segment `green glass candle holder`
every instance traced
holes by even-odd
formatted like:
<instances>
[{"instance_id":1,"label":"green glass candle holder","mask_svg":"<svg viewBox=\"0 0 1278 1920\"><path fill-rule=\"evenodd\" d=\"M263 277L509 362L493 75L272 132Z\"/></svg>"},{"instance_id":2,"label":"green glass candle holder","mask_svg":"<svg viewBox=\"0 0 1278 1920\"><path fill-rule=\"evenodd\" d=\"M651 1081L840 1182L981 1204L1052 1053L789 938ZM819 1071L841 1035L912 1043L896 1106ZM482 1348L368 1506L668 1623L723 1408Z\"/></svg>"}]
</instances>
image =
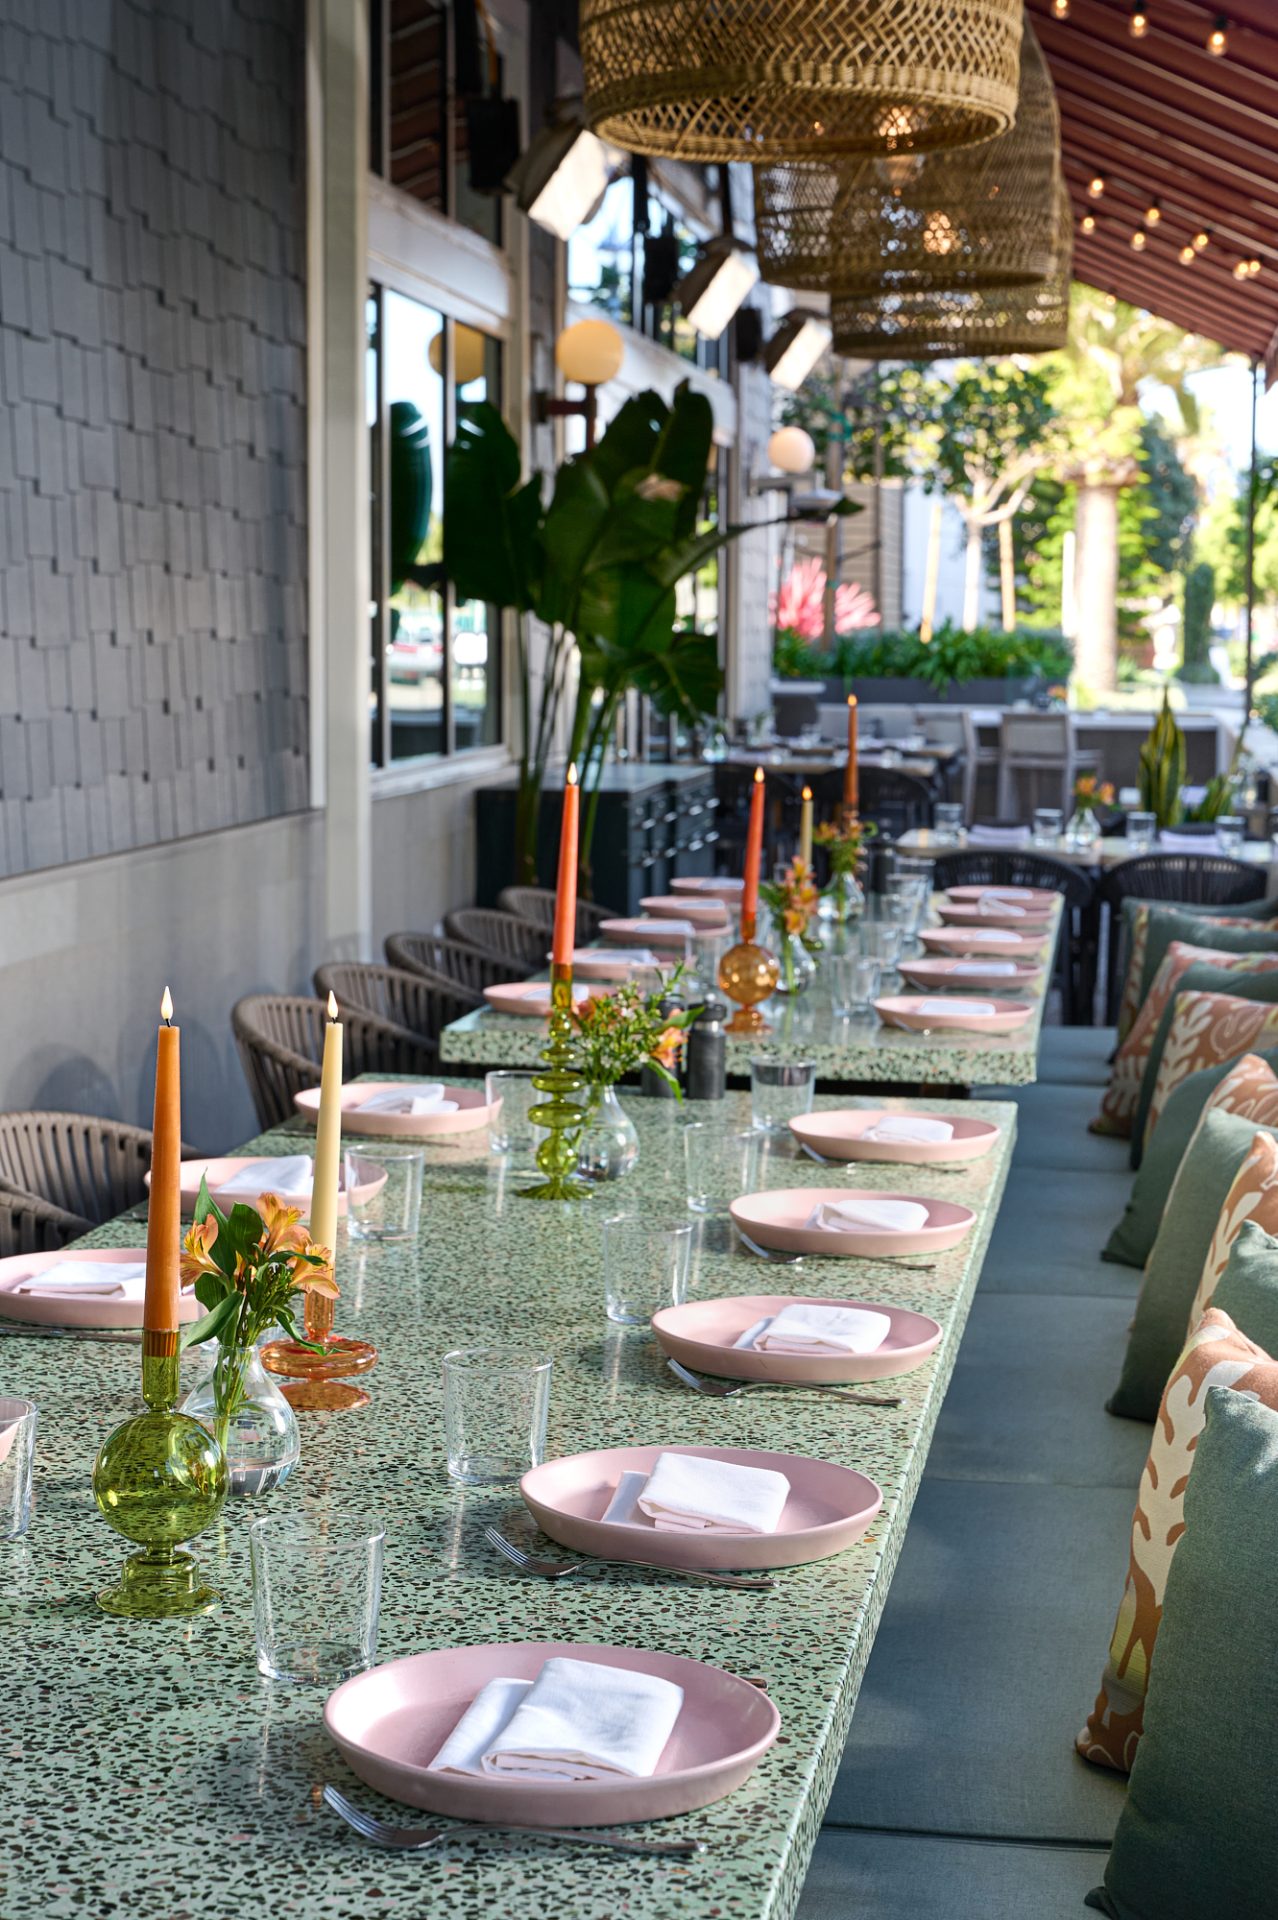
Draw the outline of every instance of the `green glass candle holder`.
<instances>
[{"instance_id":1,"label":"green glass candle holder","mask_svg":"<svg viewBox=\"0 0 1278 1920\"><path fill-rule=\"evenodd\" d=\"M531 1122L548 1133L536 1153L537 1165L546 1178L538 1184L521 1190L523 1197L550 1200L573 1200L585 1198L593 1191L589 1183L577 1176L578 1139L584 1120L583 1107L569 1096L583 1092L587 1082L577 1067L572 1035L572 967L552 966L549 1041L542 1053L543 1069L533 1076L532 1084L537 1092L551 1097L528 1109Z\"/></svg>"},{"instance_id":2,"label":"green glass candle holder","mask_svg":"<svg viewBox=\"0 0 1278 1920\"><path fill-rule=\"evenodd\" d=\"M196 1559L180 1547L210 1526L228 1495L228 1471L221 1447L198 1421L175 1410L179 1392L178 1332L146 1330L143 1335L142 1390L146 1410L113 1430L95 1460L92 1485L96 1504L110 1526L143 1549L126 1560L119 1581L96 1595L98 1606L107 1613L130 1618L161 1618L206 1612L219 1597L202 1579Z\"/></svg>"}]
</instances>

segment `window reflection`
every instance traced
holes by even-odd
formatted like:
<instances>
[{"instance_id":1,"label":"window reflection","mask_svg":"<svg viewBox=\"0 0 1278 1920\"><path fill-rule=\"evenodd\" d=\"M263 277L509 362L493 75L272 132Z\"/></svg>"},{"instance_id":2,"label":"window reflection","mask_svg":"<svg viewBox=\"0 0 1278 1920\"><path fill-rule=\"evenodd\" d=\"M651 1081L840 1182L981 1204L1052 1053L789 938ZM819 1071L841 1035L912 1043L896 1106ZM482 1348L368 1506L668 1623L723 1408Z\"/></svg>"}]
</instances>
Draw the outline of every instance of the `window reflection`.
<instances>
[{"instance_id":1,"label":"window reflection","mask_svg":"<svg viewBox=\"0 0 1278 1920\"><path fill-rule=\"evenodd\" d=\"M451 667L450 686L455 749L460 751L470 747L494 744L499 738L497 684L497 665L500 649L500 617L498 609L479 600L457 601L451 619ZM460 322L455 324L453 368L458 412L467 405L488 401L500 405L500 342Z\"/></svg>"}]
</instances>

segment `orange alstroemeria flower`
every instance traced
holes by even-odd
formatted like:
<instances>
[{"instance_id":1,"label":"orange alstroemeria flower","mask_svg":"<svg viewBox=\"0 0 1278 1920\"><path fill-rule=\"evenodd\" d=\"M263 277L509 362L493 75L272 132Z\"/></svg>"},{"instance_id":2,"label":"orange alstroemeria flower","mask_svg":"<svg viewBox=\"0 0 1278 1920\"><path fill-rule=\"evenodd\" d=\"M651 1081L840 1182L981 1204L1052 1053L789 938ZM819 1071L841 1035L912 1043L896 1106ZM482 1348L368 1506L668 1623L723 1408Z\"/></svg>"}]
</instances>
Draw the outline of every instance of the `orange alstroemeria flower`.
<instances>
[{"instance_id":1,"label":"orange alstroemeria flower","mask_svg":"<svg viewBox=\"0 0 1278 1920\"><path fill-rule=\"evenodd\" d=\"M670 1071L675 1069L684 1040L683 1030L677 1027L667 1027L663 1032L657 1044L653 1049L652 1058Z\"/></svg>"},{"instance_id":2,"label":"orange alstroemeria flower","mask_svg":"<svg viewBox=\"0 0 1278 1920\"><path fill-rule=\"evenodd\" d=\"M183 1240L183 1251L180 1262L180 1279L183 1287L192 1287L203 1274L220 1271L212 1258L212 1249L218 1237L219 1227L217 1220L211 1215L202 1223L193 1223Z\"/></svg>"},{"instance_id":3,"label":"orange alstroemeria flower","mask_svg":"<svg viewBox=\"0 0 1278 1920\"><path fill-rule=\"evenodd\" d=\"M278 1251L300 1251L306 1244L306 1230L300 1225L302 1209L285 1205L274 1193L264 1193L260 1198L258 1210L265 1226L265 1237L262 1243L262 1253L268 1256Z\"/></svg>"},{"instance_id":4,"label":"orange alstroemeria flower","mask_svg":"<svg viewBox=\"0 0 1278 1920\"><path fill-rule=\"evenodd\" d=\"M295 1260L293 1270L296 1285L305 1291L312 1291L331 1299L339 1298L339 1290L334 1279L331 1250L304 1237L304 1244L298 1248L299 1252L313 1256L319 1256L323 1260L323 1265L310 1265L304 1260Z\"/></svg>"}]
</instances>

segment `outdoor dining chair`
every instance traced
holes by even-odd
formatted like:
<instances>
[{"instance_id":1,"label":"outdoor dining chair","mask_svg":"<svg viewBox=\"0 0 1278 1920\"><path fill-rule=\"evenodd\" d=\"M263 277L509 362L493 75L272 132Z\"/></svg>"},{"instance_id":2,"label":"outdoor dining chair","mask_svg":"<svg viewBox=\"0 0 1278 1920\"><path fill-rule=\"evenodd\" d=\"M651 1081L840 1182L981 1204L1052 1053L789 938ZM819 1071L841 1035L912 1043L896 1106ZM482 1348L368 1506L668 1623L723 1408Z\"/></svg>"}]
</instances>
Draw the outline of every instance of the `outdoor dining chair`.
<instances>
[{"instance_id":1,"label":"outdoor dining chair","mask_svg":"<svg viewBox=\"0 0 1278 1920\"><path fill-rule=\"evenodd\" d=\"M547 943L544 930L510 913L493 909L463 908L451 911L444 916L444 928L449 937L479 948L493 956L522 964L526 972L545 965Z\"/></svg>"},{"instance_id":2,"label":"outdoor dining chair","mask_svg":"<svg viewBox=\"0 0 1278 1920\"><path fill-rule=\"evenodd\" d=\"M145 1175L151 1165L152 1135L148 1130L120 1122L60 1111L27 1110L0 1113L0 1181L56 1208L77 1221L77 1233L114 1217L146 1197Z\"/></svg>"},{"instance_id":3,"label":"outdoor dining chair","mask_svg":"<svg viewBox=\"0 0 1278 1920\"><path fill-rule=\"evenodd\" d=\"M319 1084L324 1035L328 1020L326 1001L303 996L257 994L243 997L232 1009L233 1033L260 1125L265 1130L279 1125L294 1114L294 1094ZM437 1069L438 1049L419 1035L352 1005L342 1008L344 1031L344 1072L348 1077L377 1072L398 1074L431 1073Z\"/></svg>"},{"instance_id":4,"label":"outdoor dining chair","mask_svg":"<svg viewBox=\"0 0 1278 1920\"><path fill-rule=\"evenodd\" d=\"M554 930L556 894L553 890L529 886L508 886L498 896L498 908L542 929L548 937ZM595 938L603 920L620 917L617 910L578 899L576 913L576 938L585 943Z\"/></svg>"},{"instance_id":5,"label":"outdoor dining chair","mask_svg":"<svg viewBox=\"0 0 1278 1920\"><path fill-rule=\"evenodd\" d=\"M406 932L387 935L384 944L386 960L393 967L449 981L479 1002L485 986L522 981L528 976L527 964L501 959L465 942L453 940L443 935Z\"/></svg>"},{"instance_id":6,"label":"outdoor dining chair","mask_svg":"<svg viewBox=\"0 0 1278 1920\"><path fill-rule=\"evenodd\" d=\"M1109 1025L1116 1019L1123 978L1119 953L1122 935L1122 902L1127 899L1213 906L1243 904L1264 897L1267 878L1266 869L1216 853L1153 852L1120 862L1103 873L1098 886L1098 906L1107 910L1106 961L1106 1018Z\"/></svg>"},{"instance_id":7,"label":"outdoor dining chair","mask_svg":"<svg viewBox=\"0 0 1278 1920\"><path fill-rule=\"evenodd\" d=\"M482 1004L482 998L458 988L453 982L438 976L429 979L424 973L360 962L332 962L317 967L313 977L316 994L325 1001L331 990L342 1009L357 1008L362 1014L370 1014L437 1044L443 1027Z\"/></svg>"},{"instance_id":8,"label":"outdoor dining chair","mask_svg":"<svg viewBox=\"0 0 1278 1920\"><path fill-rule=\"evenodd\" d=\"M94 1224L21 1189L0 1184L0 1259L17 1255L52 1252L59 1250L91 1229Z\"/></svg>"}]
</instances>

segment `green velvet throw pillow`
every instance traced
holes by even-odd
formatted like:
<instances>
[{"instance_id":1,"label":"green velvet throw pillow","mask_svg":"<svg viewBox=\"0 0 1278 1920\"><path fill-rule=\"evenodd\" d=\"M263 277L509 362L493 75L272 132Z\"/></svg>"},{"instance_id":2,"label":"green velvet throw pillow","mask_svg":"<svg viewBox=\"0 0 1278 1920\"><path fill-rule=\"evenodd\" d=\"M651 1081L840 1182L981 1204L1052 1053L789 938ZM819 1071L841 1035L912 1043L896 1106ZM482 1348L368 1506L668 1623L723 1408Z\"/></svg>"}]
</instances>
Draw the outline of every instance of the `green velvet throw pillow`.
<instances>
[{"instance_id":1,"label":"green velvet throw pillow","mask_svg":"<svg viewBox=\"0 0 1278 1920\"><path fill-rule=\"evenodd\" d=\"M1101 1888L1087 1902L1114 1920L1273 1920L1278 1900L1275 1893L1276 1835L1272 1758L1278 1717L1278 1604L1273 1577L1278 1561L1278 1416L1253 1396L1214 1384L1206 1394L1206 1426L1199 1436L1184 1498L1184 1529L1169 1570L1144 1715L1144 1729Z\"/></svg>"},{"instance_id":2,"label":"green velvet throw pillow","mask_svg":"<svg viewBox=\"0 0 1278 1920\"><path fill-rule=\"evenodd\" d=\"M1210 1303L1228 1315L1241 1332L1271 1355L1278 1355L1278 1240L1254 1221L1244 1221L1230 1250L1228 1262Z\"/></svg>"},{"instance_id":3,"label":"green velvet throw pillow","mask_svg":"<svg viewBox=\"0 0 1278 1920\"><path fill-rule=\"evenodd\" d=\"M1206 963L1194 963L1182 974L1164 1012L1151 1044L1142 1081L1132 1135L1131 1164L1139 1168L1143 1157L1143 1143L1158 1072L1180 994L1191 991L1205 991L1257 1002L1278 1002L1278 968L1263 973L1234 972Z\"/></svg>"},{"instance_id":4,"label":"green velvet throw pillow","mask_svg":"<svg viewBox=\"0 0 1278 1920\"><path fill-rule=\"evenodd\" d=\"M1101 1257L1112 1263L1143 1267L1154 1244L1173 1181L1208 1098L1238 1063L1230 1059L1193 1073L1173 1091L1145 1149L1124 1215L1113 1231ZM1258 1055L1278 1074L1278 1049L1270 1049Z\"/></svg>"},{"instance_id":5,"label":"green velvet throw pillow","mask_svg":"<svg viewBox=\"0 0 1278 1920\"><path fill-rule=\"evenodd\" d=\"M1146 937L1139 992L1142 1002L1148 994L1158 970L1172 943L1177 942L1229 952L1278 952L1278 928L1270 928L1249 919L1230 925L1230 916L1208 915L1191 908L1160 908L1151 911Z\"/></svg>"},{"instance_id":6,"label":"green velvet throw pillow","mask_svg":"<svg viewBox=\"0 0 1278 1920\"><path fill-rule=\"evenodd\" d=\"M1154 1421L1164 1389L1184 1344L1189 1317L1221 1210L1257 1133L1278 1131L1259 1127L1250 1119L1221 1112L1208 1112L1190 1150L1185 1154L1148 1261L1130 1332L1120 1380L1107 1409L1116 1416Z\"/></svg>"}]
</instances>

